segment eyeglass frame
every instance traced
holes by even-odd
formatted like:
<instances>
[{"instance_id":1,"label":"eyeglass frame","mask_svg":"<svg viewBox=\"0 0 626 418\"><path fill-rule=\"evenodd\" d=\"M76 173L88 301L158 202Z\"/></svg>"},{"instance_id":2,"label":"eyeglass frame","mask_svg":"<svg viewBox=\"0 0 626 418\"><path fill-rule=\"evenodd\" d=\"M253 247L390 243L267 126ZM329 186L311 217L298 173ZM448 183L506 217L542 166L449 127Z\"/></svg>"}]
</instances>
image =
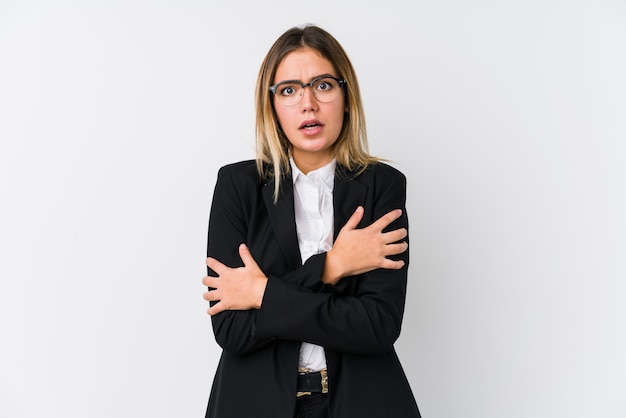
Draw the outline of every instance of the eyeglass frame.
<instances>
[{"instance_id":1,"label":"eyeglass frame","mask_svg":"<svg viewBox=\"0 0 626 418\"><path fill-rule=\"evenodd\" d=\"M344 78L339 78L326 74L314 78L308 83L304 83L298 80L285 80L278 83L274 85L269 86L270 92L276 97L277 95L276 88L282 84L289 83L294 83L300 85L302 89L302 93L300 95L300 99L292 105L284 105L288 107L294 106L300 103L302 99L305 87L310 87L316 100L319 100L315 95L312 88L314 83L322 79L330 78L338 82L340 90L346 83L347 85L347 80ZM325 102L321 101L324 103L328 103L330 102Z\"/></svg>"}]
</instances>

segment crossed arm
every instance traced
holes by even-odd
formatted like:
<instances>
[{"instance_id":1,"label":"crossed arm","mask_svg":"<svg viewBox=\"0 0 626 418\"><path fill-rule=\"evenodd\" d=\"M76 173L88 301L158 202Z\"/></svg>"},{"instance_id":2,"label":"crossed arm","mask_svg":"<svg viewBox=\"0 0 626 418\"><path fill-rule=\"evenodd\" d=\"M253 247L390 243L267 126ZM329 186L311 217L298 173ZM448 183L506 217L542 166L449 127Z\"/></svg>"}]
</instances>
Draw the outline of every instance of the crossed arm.
<instances>
[{"instance_id":1,"label":"crossed arm","mask_svg":"<svg viewBox=\"0 0 626 418\"><path fill-rule=\"evenodd\" d=\"M404 253L409 245L403 239L408 235L405 227L386 232L382 231L403 214L399 208L389 212L366 228L356 229L363 216L363 207L358 207L339 233L331 249L326 255L321 279L324 283L334 285L342 278L366 273L379 268L393 270L401 269L404 265L404 260L394 260L388 257ZM254 259L245 243L239 245L239 254L244 267L232 268L211 257L207 258L206 263L208 267L217 273L218 277L206 276L201 280L210 290L204 293L203 298L210 302L214 302L208 310L208 315L215 315L227 310L248 310L261 308L268 279Z\"/></svg>"},{"instance_id":2,"label":"crossed arm","mask_svg":"<svg viewBox=\"0 0 626 418\"><path fill-rule=\"evenodd\" d=\"M249 354L279 340L304 341L323 346L328 349L353 354L374 354L387 352L399 336L404 309L407 282L408 244L408 219L405 212L406 178L381 166L378 170L365 173L358 181L372 192L360 198L364 209L357 208L339 231L331 250L309 257L299 268L287 260L286 254L273 239L272 227L263 213L255 218L264 203L260 198L255 166L241 166L221 168L215 190L209 223L208 272L202 283L210 289L203 296L211 303L209 311L216 341L225 351L238 355ZM257 235L249 236L252 229Z\"/></svg>"}]
</instances>

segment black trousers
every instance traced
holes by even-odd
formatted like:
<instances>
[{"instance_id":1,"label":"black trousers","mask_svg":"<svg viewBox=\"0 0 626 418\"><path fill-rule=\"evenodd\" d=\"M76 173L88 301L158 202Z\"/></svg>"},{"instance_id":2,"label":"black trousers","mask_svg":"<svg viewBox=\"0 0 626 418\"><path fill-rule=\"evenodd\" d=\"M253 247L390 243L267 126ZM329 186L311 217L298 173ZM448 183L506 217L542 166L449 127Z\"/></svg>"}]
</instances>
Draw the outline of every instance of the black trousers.
<instances>
[{"instance_id":1,"label":"black trousers","mask_svg":"<svg viewBox=\"0 0 626 418\"><path fill-rule=\"evenodd\" d=\"M320 393L312 393L314 394L297 397L296 406L296 412L293 418L330 418L328 407L328 395Z\"/></svg>"}]
</instances>

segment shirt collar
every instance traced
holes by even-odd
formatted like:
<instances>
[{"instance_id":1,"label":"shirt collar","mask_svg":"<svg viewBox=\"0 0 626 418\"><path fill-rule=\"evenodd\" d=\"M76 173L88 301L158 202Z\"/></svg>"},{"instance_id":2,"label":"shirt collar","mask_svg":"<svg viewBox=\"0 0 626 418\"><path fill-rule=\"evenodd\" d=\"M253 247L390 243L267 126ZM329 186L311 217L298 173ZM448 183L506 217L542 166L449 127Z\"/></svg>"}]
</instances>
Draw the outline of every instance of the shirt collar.
<instances>
[{"instance_id":1,"label":"shirt collar","mask_svg":"<svg viewBox=\"0 0 626 418\"><path fill-rule=\"evenodd\" d=\"M334 157L330 162L323 166L319 168L308 173L308 175L313 174L315 175L308 178L315 177L319 178L324 185L332 192L334 185L334 177L336 165L336 160ZM290 162L292 173L293 184L295 184L298 177L301 176L306 176L296 165L292 157L290 157Z\"/></svg>"}]
</instances>

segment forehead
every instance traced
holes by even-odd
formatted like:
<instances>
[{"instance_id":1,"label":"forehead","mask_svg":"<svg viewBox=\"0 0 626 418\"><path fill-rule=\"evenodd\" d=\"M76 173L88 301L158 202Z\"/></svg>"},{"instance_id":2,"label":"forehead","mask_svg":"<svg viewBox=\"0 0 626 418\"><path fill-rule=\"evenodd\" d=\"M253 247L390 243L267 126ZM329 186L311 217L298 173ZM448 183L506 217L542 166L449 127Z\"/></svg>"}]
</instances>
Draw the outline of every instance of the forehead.
<instances>
[{"instance_id":1,"label":"forehead","mask_svg":"<svg viewBox=\"0 0 626 418\"><path fill-rule=\"evenodd\" d=\"M291 52L284 57L279 64L276 70L275 78L274 82L279 82L285 80L298 80L307 82L319 75L326 74L337 76L336 72L332 63L321 55L317 50L308 47L304 47Z\"/></svg>"}]
</instances>

